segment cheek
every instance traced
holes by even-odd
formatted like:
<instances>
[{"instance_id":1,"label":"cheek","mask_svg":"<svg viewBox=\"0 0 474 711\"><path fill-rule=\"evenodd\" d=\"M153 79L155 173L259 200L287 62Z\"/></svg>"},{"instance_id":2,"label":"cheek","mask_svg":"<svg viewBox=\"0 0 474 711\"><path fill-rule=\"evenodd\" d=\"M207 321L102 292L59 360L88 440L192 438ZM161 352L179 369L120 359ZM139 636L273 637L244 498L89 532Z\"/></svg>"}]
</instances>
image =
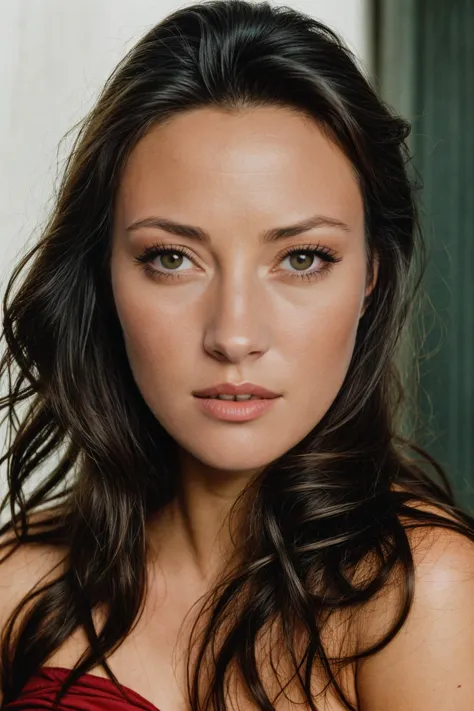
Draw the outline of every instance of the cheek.
<instances>
[{"instance_id":1,"label":"cheek","mask_svg":"<svg viewBox=\"0 0 474 711\"><path fill-rule=\"evenodd\" d=\"M310 347L313 354L317 357L318 361L324 361L327 365L329 373L333 369L345 364L350 359L353 349L359 321L359 315L358 303L353 303L342 309L335 309L319 316L311 328Z\"/></svg>"},{"instance_id":2,"label":"cheek","mask_svg":"<svg viewBox=\"0 0 474 711\"><path fill-rule=\"evenodd\" d=\"M186 353L189 340L189 332L184 325L171 320L164 314L155 309L149 316L139 312L132 318L127 318L122 310L122 325L125 344L129 361L134 371L149 371L157 375L171 369L170 366L177 366L183 353Z\"/></svg>"},{"instance_id":3,"label":"cheek","mask_svg":"<svg viewBox=\"0 0 474 711\"><path fill-rule=\"evenodd\" d=\"M137 283L136 288L128 290L122 289L118 280L113 288L117 313L121 326L128 358L136 383L147 401L147 393L153 392L153 396L159 399L162 394L182 385L187 376L187 363L194 356L196 344L196 336L192 329L193 321L188 319L186 310L174 308L169 304L167 309L166 299L161 298L159 304L150 296L150 287L143 289Z\"/></svg>"},{"instance_id":4,"label":"cheek","mask_svg":"<svg viewBox=\"0 0 474 711\"><path fill-rule=\"evenodd\" d=\"M364 294L364 270L357 262L352 269L341 270L333 280L322 283L313 290L305 304L292 304L291 318L286 320L289 327L287 335L303 351L319 360L329 361L337 356L342 356L352 351L362 310ZM332 366L338 366L335 361Z\"/></svg>"},{"instance_id":5,"label":"cheek","mask_svg":"<svg viewBox=\"0 0 474 711\"><path fill-rule=\"evenodd\" d=\"M299 320L295 320L286 335L286 361L292 363L293 376L299 392L303 410L317 421L325 414L340 390L348 370L354 349L361 312L361 298L359 289L344 294L344 298L334 298L318 304L304 314L300 313Z\"/></svg>"}]
</instances>

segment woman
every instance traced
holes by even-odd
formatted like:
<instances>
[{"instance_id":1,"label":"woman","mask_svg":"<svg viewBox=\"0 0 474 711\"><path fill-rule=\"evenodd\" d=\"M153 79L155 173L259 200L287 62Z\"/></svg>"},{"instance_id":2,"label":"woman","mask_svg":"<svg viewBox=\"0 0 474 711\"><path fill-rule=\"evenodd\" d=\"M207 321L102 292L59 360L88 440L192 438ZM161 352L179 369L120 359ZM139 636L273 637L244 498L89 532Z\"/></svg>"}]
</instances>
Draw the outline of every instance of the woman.
<instances>
[{"instance_id":1,"label":"woman","mask_svg":"<svg viewBox=\"0 0 474 711\"><path fill-rule=\"evenodd\" d=\"M9 522L2 528L1 599L3 708L122 709L289 709L298 702L313 710L473 709L474 519L456 504L448 482L435 462L400 436L402 392L393 359L414 294L421 243L405 141L410 129L375 94L336 35L320 23L293 10L233 0L217 0L179 9L147 33L116 68L82 127L68 162L54 211L40 242L18 266L8 284L4 309L5 356L0 371L10 390L1 402L12 431L7 453ZM57 452L59 462L38 478L37 467Z\"/></svg>"}]
</instances>

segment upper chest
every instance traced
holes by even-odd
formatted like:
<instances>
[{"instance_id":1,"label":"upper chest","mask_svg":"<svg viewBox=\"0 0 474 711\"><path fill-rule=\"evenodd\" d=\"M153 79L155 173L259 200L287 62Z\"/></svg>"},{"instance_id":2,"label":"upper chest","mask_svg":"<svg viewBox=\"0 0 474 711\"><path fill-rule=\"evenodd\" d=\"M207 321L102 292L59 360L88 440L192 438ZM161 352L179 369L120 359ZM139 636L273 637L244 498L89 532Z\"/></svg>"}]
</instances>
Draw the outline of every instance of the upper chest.
<instances>
[{"instance_id":1,"label":"upper chest","mask_svg":"<svg viewBox=\"0 0 474 711\"><path fill-rule=\"evenodd\" d=\"M135 691L162 711L189 711L186 694L187 655L192 624L198 619L198 630L204 628L203 619L199 620L199 605L193 606L193 595L191 590L170 589L164 594L154 591L148 596L140 620L121 645L106 659L121 684ZM285 692L278 694L293 675L291 664L283 655L276 652L270 631L256 639L255 647L258 670L265 690L277 711L295 711L296 707L301 711L309 708L295 681L289 683ZM328 680L327 675L315 667L312 679L312 697L319 711L347 711L332 688L324 690ZM88 645L83 631L77 631L46 662L47 666L73 667ZM343 624L334 618L325 629L322 639L329 656L340 653L345 630ZM234 679L229 691L233 708L237 711L256 711L257 707L250 699L242 682ZM353 705L357 708L357 698L353 665L347 665L338 676L338 681ZM102 677L107 677L106 672L98 665L89 672ZM100 628L101 616L99 612L95 617L96 627ZM194 661L192 654L190 668L192 673ZM199 644L196 640L193 648L197 651Z\"/></svg>"}]
</instances>

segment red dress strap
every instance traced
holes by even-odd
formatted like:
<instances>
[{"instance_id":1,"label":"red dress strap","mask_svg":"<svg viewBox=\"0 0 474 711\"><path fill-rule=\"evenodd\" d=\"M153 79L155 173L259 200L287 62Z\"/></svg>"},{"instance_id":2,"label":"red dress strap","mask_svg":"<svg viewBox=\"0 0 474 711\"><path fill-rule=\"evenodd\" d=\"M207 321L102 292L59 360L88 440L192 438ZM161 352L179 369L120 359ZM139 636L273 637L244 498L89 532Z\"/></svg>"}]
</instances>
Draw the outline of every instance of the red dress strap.
<instances>
[{"instance_id":1,"label":"red dress strap","mask_svg":"<svg viewBox=\"0 0 474 711\"><path fill-rule=\"evenodd\" d=\"M71 686L61 700L58 707L58 711L133 711L138 708L144 711L160 711L154 705L139 694L126 686L120 685L130 701L126 701L111 680L107 678L85 673ZM51 711L52 703L59 689L71 670L66 668L43 666L27 682L17 698L2 707L6 711Z\"/></svg>"}]
</instances>

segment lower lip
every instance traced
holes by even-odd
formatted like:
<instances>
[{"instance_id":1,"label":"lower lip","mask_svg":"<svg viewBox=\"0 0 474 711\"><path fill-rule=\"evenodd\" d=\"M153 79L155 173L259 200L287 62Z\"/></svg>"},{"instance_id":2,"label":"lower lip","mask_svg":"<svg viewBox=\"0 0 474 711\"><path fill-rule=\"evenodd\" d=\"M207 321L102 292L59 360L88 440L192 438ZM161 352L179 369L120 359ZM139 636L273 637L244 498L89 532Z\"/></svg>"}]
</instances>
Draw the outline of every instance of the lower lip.
<instances>
[{"instance_id":1,"label":"lower lip","mask_svg":"<svg viewBox=\"0 0 474 711\"><path fill-rule=\"evenodd\" d=\"M195 397L201 410L215 418L221 420L239 422L249 421L255 419L272 408L279 397L273 398L249 400L245 401L233 401Z\"/></svg>"}]
</instances>

